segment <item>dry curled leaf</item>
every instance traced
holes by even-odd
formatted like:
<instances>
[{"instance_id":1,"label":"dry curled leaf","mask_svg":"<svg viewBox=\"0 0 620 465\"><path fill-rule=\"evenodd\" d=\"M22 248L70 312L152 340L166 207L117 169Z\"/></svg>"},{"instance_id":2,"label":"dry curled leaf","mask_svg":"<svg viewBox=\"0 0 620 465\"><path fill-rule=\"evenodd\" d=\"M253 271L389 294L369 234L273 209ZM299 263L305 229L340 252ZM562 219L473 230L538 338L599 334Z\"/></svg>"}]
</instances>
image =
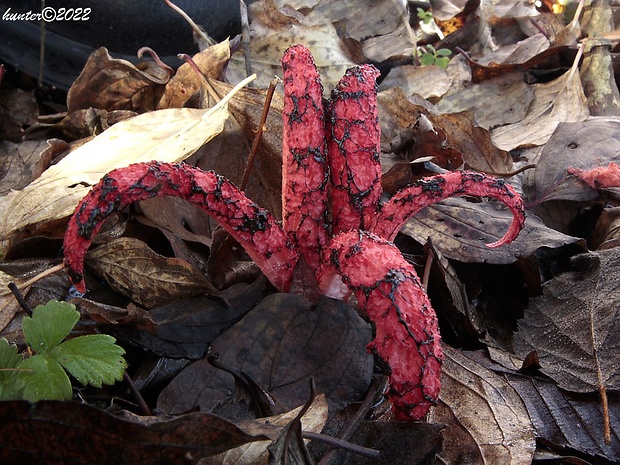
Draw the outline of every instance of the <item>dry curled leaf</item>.
<instances>
[{"instance_id":1,"label":"dry curled leaf","mask_svg":"<svg viewBox=\"0 0 620 465\"><path fill-rule=\"evenodd\" d=\"M597 195L596 191L580 180L575 176L569 174L569 169L588 170L602 166L606 166L612 162L620 163L620 118L614 117L594 117L582 122L567 122L559 124L557 128L545 146L537 162L535 174L535 191L536 199L540 201L558 200L587 201L593 200Z\"/></svg>"},{"instance_id":2,"label":"dry curled leaf","mask_svg":"<svg viewBox=\"0 0 620 465\"><path fill-rule=\"evenodd\" d=\"M120 465L162 465L183 463L190 453L194 460L214 455L253 441L270 439L260 432L249 433L226 419L203 413L191 413L171 419L162 419L155 417L139 417L129 414L123 419L83 403L44 401L33 404L21 401L0 403L0 461L5 464L27 463L108 465L112 463ZM88 444L88 453L84 454L84 449L75 444Z\"/></svg>"},{"instance_id":3,"label":"dry curled leaf","mask_svg":"<svg viewBox=\"0 0 620 465\"><path fill-rule=\"evenodd\" d=\"M616 421L611 423L612 444L605 444L602 432L604 430L603 419L600 414L600 399L598 394L586 395L575 395L561 389L554 383L539 377L530 377L516 374L506 376L507 380L523 400L536 431L536 436L552 442L559 450L576 451L595 457L603 457L611 463L615 463L620 455L619 427ZM615 397L610 397L609 402L610 415L614 418L620 417L620 401ZM564 455L574 455L569 452Z\"/></svg>"},{"instance_id":4,"label":"dry curled leaf","mask_svg":"<svg viewBox=\"0 0 620 465\"><path fill-rule=\"evenodd\" d=\"M195 69L188 63L185 63L178 68L176 73L166 85L164 94L157 106L158 109L171 108L181 108L185 106L186 102L198 92L209 92L209 88L204 86L204 81L197 73ZM220 78L227 65L230 58L230 43L228 39L218 44L216 44L193 56L192 60L206 78L215 79Z\"/></svg>"},{"instance_id":5,"label":"dry curled leaf","mask_svg":"<svg viewBox=\"0 0 620 465\"><path fill-rule=\"evenodd\" d=\"M80 75L71 86L67 96L67 103L69 112L90 107L107 110L132 110L140 113L155 109L169 77L163 70L155 68L146 73L126 60L112 58L105 47L101 47L91 54Z\"/></svg>"},{"instance_id":6,"label":"dry curled leaf","mask_svg":"<svg viewBox=\"0 0 620 465\"><path fill-rule=\"evenodd\" d=\"M558 247L565 244L578 242L578 238L565 235L545 226L540 220L531 216L527 217L525 226L515 241L493 250L484 244L495 238L501 237L511 219L511 214L493 202L472 203L464 199L452 198L425 209L409 220L400 232L412 237L421 243L425 243L427 238L431 238L435 247L441 251L446 257L464 262L482 262L498 264L514 263L519 256L528 256L541 247Z\"/></svg>"},{"instance_id":7,"label":"dry curled leaf","mask_svg":"<svg viewBox=\"0 0 620 465\"><path fill-rule=\"evenodd\" d=\"M524 118L518 122L497 128L492 130L492 138L495 145L504 150L511 150L521 147L544 145L549 139L558 125L564 122L584 121L589 115L586 99L581 84L578 73L569 71L558 78L547 83L533 85L534 91L534 97Z\"/></svg>"},{"instance_id":8,"label":"dry curled leaf","mask_svg":"<svg viewBox=\"0 0 620 465\"><path fill-rule=\"evenodd\" d=\"M204 460L200 465L219 465L223 463L227 464L242 465L252 465L267 464L268 458L268 452L267 448L271 443L271 441L258 441L256 442L248 443L241 446L218 455ZM303 415L301 419L302 430L320 433L325 425L328 415L328 405L324 395L318 395L313 401L309 408ZM240 425L245 426L249 424L262 425L266 428L272 426L278 427L273 429L273 438L270 434L270 438L275 440L277 436L275 433L279 431L289 423L299 414L302 407L298 407L290 411L279 415L257 419L250 422L241 422ZM248 426L247 430L252 430Z\"/></svg>"}]
</instances>

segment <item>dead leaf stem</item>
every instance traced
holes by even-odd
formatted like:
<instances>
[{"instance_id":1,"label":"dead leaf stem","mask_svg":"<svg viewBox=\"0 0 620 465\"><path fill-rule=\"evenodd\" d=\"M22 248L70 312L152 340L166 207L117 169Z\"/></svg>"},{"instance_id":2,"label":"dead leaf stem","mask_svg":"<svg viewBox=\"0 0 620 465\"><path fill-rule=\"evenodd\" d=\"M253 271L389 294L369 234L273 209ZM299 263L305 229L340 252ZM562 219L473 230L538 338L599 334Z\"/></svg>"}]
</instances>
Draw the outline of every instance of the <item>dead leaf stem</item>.
<instances>
[{"instance_id":1,"label":"dead leaf stem","mask_svg":"<svg viewBox=\"0 0 620 465\"><path fill-rule=\"evenodd\" d=\"M210 37L198 26L186 12L176 5L169 0L163 0L169 7L180 15L192 28L195 34L203 40L207 44L214 44L214 40Z\"/></svg>"},{"instance_id":2,"label":"dead leaf stem","mask_svg":"<svg viewBox=\"0 0 620 465\"><path fill-rule=\"evenodd\" d=\"M265 126L272 100L277 84L281 80L276 77L271 82L267 91L261 117L253 143L239 188L243 191L245 190L253 164L263 133L266 129Z\"/></svg>"}]
</instances>

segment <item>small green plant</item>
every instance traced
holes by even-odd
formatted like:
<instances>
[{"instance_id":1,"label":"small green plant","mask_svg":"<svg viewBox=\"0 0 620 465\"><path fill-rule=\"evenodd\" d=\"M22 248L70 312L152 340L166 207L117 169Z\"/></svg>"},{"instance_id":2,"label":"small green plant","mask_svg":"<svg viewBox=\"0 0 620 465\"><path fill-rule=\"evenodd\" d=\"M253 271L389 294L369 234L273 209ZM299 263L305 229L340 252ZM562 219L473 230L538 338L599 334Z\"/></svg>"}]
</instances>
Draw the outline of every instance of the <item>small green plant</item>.
<instances>
[{"instance_id":1,"label":"small green plant","mask_svg":"<svg viewBox=\"0 0 620 465\"><path fill-rule=\"evenodd\" d=\"M419 7L417 9L417 15L418 19L426 24L430 24L433 19L433 15L431 10L425 10Z\"/></svg>"},{"instance_id":2,"label":"small green plant","mask_svg":"<svg viewBox=\"0 0 620 465\"><path fill-rule=\"evenodd\" d=\"M22 322L23 331L29 350L24 354L19 354L16 346L5 339L0 339L0 400L8 400L23 399L35 402L39 400L66 400L72 397L72 387L67 372L84 385L89 384L96 387L121 380L127 366L123 356L125 352L123 348L115 344L115 338L104 334L87 335L65 340L79 320L80 316L73 305L63 302L51 301L34 309L32 317L25 317Z\"/></svg>"},{"instance_id":3,"label":"small green plant","mask_svg":"<svg viewBox=\"0 0 620 465\"><path fill-rule=\"evenodd\" d=\"M451 51L448 49L436 49L432 44L428 44L422 47L418 47L419 57L421 65L426 66L431 65L435 65L445 69L449 66Z\"/></svg>"}]
</instances>

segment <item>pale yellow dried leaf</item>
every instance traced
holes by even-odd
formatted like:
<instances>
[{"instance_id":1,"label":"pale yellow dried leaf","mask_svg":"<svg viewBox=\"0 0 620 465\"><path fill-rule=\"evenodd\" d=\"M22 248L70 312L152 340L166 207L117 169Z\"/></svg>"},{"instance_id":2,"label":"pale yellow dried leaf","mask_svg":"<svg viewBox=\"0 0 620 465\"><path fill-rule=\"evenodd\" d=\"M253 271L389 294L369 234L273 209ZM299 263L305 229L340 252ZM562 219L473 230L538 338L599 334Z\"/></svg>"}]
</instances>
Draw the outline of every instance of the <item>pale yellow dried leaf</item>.
<instances>
[{"instance_id":1,"label":"pale yellow dried leaf","mask_svg":"<svg viewBox=\"0 0 620 465\"><path fill-rule=\"evenodd\" d=\"M254 465L263 464L267 465L268 461L268 453L267 448L271 443L271 441L259 441L247 444L201 461L201 465L221 464L232 465ZM316 398L306 413L301 419L302 426L302 430L311 432L320 433L326 423L328 415L328 405L324 394L320 394ZM302 406L280 415L258 419L252 423L284 427L297 416Z\"/></svg>"},{"instance_id":2,"label":"pale yellow dried leaf","mask_svg":"<svg viewBox=\"0 0 620 465\"><path fill-rule=\"evenodd\" d=\"M493 141L499 148L508 151L521 147L527 147L543 145L549 140L559 123L583 121L589 117L587 102L581 84L579 74L568 72L558 78L548 83L534 85L534 97L524 119L516 123L497 128L491 132Z\"/></svg>"},{"instance_id":3,"label":"pale yellow dried leaf","mask_svg":"<svg viewBox=\"0 0 620 465\"><path fill-rule=\"evenodd\" d=\"M268 87L273 77L282 75L280 61L286 49L294 44L304 44L312 53L326 93L331 91L347 69L354 65L343 49L341 41L332 25L322 25L314 27L309 27L295 24L284 31L277 31L265 37L254 39L251 43L252 70L259 76L255 84L260 87ZM233 54L232 61L238 68L245 69L243 51Z\"/></svg>"},{"instance_id":4,"label":"pale yellow dried leaf","mask_svg":"<svg viewBox=\"0 0 620 465\"><path fill-rule=\"evenodd\" d=\"M0 331L4 330L12 320L15 315L19 312L21 308L15 297L12 293L8 286L11 283L16 281L16 278L0 270ZM22 289L22 292L27 292L27 290Z\"/></svg>"},{"instance_id":5,"label":"pale yellow dried leaf","mask_svg":"<svg viewBox=\"0 0 620 465\"><path fill-rule=\"evenodd\" d=\"M4 197L0 205L0 238L5 239L17 230L27 226L64 218L70 215L78 203L95 183L111 170L134 163L155 160L170 162L181 162L222 131L224 124L229 114L227 104L230 97L248 81L244 81L217 105L208 110L186 109L166 109L143 114L116 124L94 139L73 151L57 164L49 168L37 179L20 191L13 191Z\"/></svg>"}]
</instances>

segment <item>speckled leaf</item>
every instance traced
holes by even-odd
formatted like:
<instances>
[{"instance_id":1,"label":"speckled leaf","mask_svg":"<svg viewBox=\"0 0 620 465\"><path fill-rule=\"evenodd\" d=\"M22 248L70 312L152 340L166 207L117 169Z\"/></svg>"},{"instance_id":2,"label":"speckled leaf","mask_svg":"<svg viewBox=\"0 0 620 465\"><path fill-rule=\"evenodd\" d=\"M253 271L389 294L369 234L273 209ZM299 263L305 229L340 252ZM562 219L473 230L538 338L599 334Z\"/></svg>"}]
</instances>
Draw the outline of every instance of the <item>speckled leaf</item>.
<instances>
[{"instance_id":1,"label":"speckled leaf","mask_svg":"<svg viewBox=\"0 0 620 465\"><path fill-rule=\"evenodd\" d=\"M182 259L165 257L154 252L143 242L134 238L124 237L102 245L87 254L86 262L90 269L103 276L113 289L129 297L136 302L148 308L173 300L205 293L211 289L205 276Z\"/></svg>"},{"instance_id":2,"label":"speckled leaf","mask_svg":"<svg viewBox=\"0 0 620 465\"><path fill-rule=\"evenodd\" d=\"M401 233L407 234L423 244L430 236L435 247L448 258L466 262L483 262L497 264L506 264L515 262L519 256L528 256L541 247L558 247L562 245L577 242L578 238L565 235L546 226L534 216L528 216L524 227L515 241L498 248L489 248L485 244L502 236L508 228L512 217L509 211L496 202L481 202L475 203L459 198L451 198L423 210L415 216L401 229Z\"/></svg>"}]
</instances>

